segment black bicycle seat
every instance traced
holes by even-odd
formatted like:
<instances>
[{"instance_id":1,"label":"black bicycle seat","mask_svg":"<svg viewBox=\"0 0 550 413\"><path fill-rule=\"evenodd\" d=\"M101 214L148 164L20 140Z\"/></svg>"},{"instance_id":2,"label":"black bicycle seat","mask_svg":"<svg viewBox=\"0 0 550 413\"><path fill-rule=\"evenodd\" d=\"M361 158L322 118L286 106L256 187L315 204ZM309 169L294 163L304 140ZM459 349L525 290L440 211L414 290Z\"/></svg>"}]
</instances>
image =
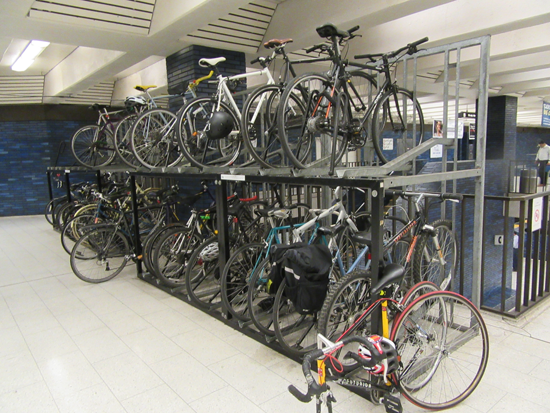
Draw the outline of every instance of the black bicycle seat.
<instances>
[{"instance_id":1,"label":"black bicycle seat","mask_svg":"<svg viewBox=\"0 0 550 413\"><path fill-rule=\"evenodd\" d=\"M316 30L320 37L325 38L327 38L335 36L343 38L348 37L350 36L349 32L342 30L338 29L336 26L331 23L327 23L317 28L316 29Z\"/></svg>"}]
</instances>

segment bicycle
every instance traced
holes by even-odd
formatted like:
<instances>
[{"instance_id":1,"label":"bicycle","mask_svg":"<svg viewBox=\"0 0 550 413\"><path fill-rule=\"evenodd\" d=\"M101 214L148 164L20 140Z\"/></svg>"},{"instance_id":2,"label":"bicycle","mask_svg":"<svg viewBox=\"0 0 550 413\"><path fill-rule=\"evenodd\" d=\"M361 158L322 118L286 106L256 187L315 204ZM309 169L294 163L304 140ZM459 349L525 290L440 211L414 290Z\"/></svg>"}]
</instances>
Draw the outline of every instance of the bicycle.
<instances>
[{"instance_id":1,"label":"bicycle","mask_svg":"<svg viewBox=\"0 0 550 413\"><path fill-rule=\"evenodd\" d=\"M330 23L317 28L320 37L327 38L332 45L321 44L313 47L322 50L328 50L333 60L334 68L328 75L316 73L307 73L296 78L289 84L282 95L277 114L278 128L282 146L287 156L296 168L303 169L313 167L329 167L329 175L334 175L334 169L346 152L358 149L365 145L369 137L367 131L370 120L373 124L372 130L377 132L370 137L374 142L379 138L388 115L394 127L404 133L410 125L415 135L413 139L420 142L423 137L423 117L420 105L410 91L400 88L392 81L390 69L395 62L387 60L405 51L411 54L417 52L417 46L427 41L427 37L394 52L384 55L382 67L365 65L342 59L341 46L354 37L359 25L347 31L340 30ZM349 65L377 71L385 75L384 84L378 85L371 75L361 72L351 72L346 69ZM304 111L300 112L300 107L291 103L296 97L300 97ZM397 115L395 119L387 113L394 115L391 104L395 105ZM361 77L364 79L361 91L357 86ZM380 157L381 162L388 161Z\"/></svg>"},{"instance_id":2,"label":"bicycle","mask_svg":"<svg viewBox=\"0 0 550 413\"><path fill-rule=\"evenodd\" d=\"M150 169L158 167L171 167L176 165L181 162L183 156L177 142L174 129L178 115L182 111L185 106L185 94L190 93L194 99L197 98L196 89L201 82L212 77L213 71L209 74L193 81L185 82L180 85L180 95L184 100L184 105L175 113L169 110L160 108L152 108L139 115L132 125L128 132L131 152L142 166ZM154 86L144 86L140 87L145 91Z\"/></svg>"},{"instance_id":3,"label":"bicycle","mask_svg":"<svg viewBox=\"0 0 550 413\"><path fill-rule=\"evenodd\" d=\"M71 139L71 151L77 162L86 167L91 168L103 167L109 165L116 156L114 137L117 123L122 119L121 115L125 110L108 111L109 106L94 104L89 109L98 111L99 117L96 125L87 125L77 130L73 135Z\"/></svg>"},{"instance_id":4,"label":"bicycle","mask_svg":"<svg viewBox=\"0 0 550 413\"><path fill-rule=\"evenodd\" d=\"M255 89L248 97L243 105L240 128L245 146L249 154L253 157L257 164L264 168L273 168L287 166L288 162L281 147L278 136L276 117L277 110L281 95L289 79L296 77L296 73L293 66L298 64L330 61L330 57L323 57L291 61L285 51L286 44L291 43L293 39L273 39L263 44L266 49L273 49L274 55L270 58L259 60L262 66L266 67L276 54L282 56L284 64L279 84L266 84ZM296 106L301 104L300 99L293 99Z\"/></svg>"},{"instance_id":5,"label":"bicycle","mask_svg":"<svg viewBox=\"0 0 550 413\"><path fill-rule=\"evenodd\" d=\"M445 291L434 291L423 294L401 305L384 294L384 289L398 279L398 273L403 271L396 266L395 270L386 281L382 281L369 292L374 296L380 295L353 323L346 331L333 341L319 333L319 349L308 353L304 358L302 368L308 384L307 392L303 393L291 384L289 391L302 402L309 402L315 395L317 403L317 412L321 412L321 404L325 402L330 412L335 400L326 381L332 381L354 391L361 391L375 404L384 404L388 412L402 412L401 402L396 396L398 392L415 405L430 410L437 410L453 407L467 398L475 389L483 376L488 362L489 342L487 329L480 313L470 301L456 293ZM366 327L376 311L383 305L393 308L397 316L389 336L375 335ZM310 371L312 358L318 360L319 382L315 381ZM387 311L381 311L383 325L388 323Z\"/></svg>"},{"instance_id":6,"label":"bicycle","mask_svg":"<svg viewBox=\"0 0 550 413\"><path fill-rule=\"evenodd\" d=\"M135 233L133 217L133 210L123 211L105 206L107 210L111 211L117 218L111 222L82 228L83 234L74 245L70 257L70 265L75 275L84 281L92 283L98 283L107 281L118 275L125 267L128 261L138 259L136 254ZM152 214L153 210L162 209L162 206L138 208L138 224L140 233L147 233L153 230L160 222L156 214Z\"/></svg>"}]
</instances>

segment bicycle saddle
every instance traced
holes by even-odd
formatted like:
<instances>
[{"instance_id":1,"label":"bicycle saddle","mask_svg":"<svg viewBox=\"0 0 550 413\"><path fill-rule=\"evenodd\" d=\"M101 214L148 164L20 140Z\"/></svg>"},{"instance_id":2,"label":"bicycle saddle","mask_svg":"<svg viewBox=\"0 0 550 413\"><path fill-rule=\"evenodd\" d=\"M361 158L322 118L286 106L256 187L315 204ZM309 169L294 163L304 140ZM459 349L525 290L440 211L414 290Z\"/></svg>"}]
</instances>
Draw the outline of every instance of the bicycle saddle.
<instances>
[{"instance_id":1,"label":"bicycle saddle","mask_svg":"<svg viewBox=\"0 0 550 413\"><path fill-rule=\"evenodd\" d=\"M202 67L213 67L217 65L219 63L226 61L226 57L220 57L216 58L201 58L199 61L199 65Z\"/></svg>"},{"instance_id":2,"label":"bicycle saddle","mask_svg":"<svg viewBox=\"0 0 550 413\"><path fill-rule=\"evenodd\" d=\"M263 44L266 49L271 49L273 48L282 46L288 43L292 43L294 39L288 38L286 39L272 39L268 41Z\"/></svg>"},{"instance_id":3,"label":"bicycle saddle","mask_svg":"<svg viewBox=\"0 0 550 413\"><path fill-rule=\"evenodd\" d=\"M88 108L95 111L100 111L98 110L104 111L102 110L107 109L111 107L108 105L103 105L95 103L91 106Z\"/></svg>"},{"instance_id":4,"label":"bicycle saddle","mask_svg":"<svg viewBox=\"0 0 550 413\"><path fill-rule=\"evenodd\" d=\"M388 285L400 282L404 275L404 267L398 264L394 263L390 263L385 266L377 284L371 289L371 294L376 295Z\"/></svg>"},{"instance_id":5,"label":"bicycle saddle","mask_svg":"<svg viewBox=\"0 0 550 413\"><path fill-rule=\"evenodd\" d=\"M191 83L187 80L168 88L168 93L171 95L181 95L185 93L187 91L189 83Z\"/></svg>"},{"instance_id":6,"label":"bicycle saddle","mask_svg":"<svg viewBox=\"0 0 550 413\"><path fill-rule=\"evenodd\" d=\"M340 37L342 38L349 37L350 35L348 31L341 30L331 23L328 23L316 28L316 30L320 37L324 38L328 38L334 36Z\"/></svg>"},{"instance_id":7,"label":"bicycle saddle","mask_svg":"<svg viewBox=\"0 0 550 413\"><path fill-rule=\"evenodd\" d=\"M154 85L148 85L146 86L138 85L134 87L134 88L139 91L144 92L149 89L151 88L155 88L158 86Z\"/></svg>"}]
</instances>

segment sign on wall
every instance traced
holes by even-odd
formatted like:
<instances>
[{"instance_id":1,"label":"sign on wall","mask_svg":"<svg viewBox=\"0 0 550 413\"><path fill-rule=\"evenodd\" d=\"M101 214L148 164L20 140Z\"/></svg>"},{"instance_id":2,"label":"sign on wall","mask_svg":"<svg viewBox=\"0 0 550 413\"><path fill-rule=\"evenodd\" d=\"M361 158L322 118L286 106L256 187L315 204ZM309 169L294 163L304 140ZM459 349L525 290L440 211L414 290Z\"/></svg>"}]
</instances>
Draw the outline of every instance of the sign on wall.
<instances>
[{"instance_id":1,"label":"sign on wall","mask_svg":"<svg viewBox=\"0 0 550 413\"><path fill-rule=\"evenodd\" d=\"M550 127L550 103L548 102L543 102L542 115L542 126L545 127Z\"/></svg>"}]
</instances>

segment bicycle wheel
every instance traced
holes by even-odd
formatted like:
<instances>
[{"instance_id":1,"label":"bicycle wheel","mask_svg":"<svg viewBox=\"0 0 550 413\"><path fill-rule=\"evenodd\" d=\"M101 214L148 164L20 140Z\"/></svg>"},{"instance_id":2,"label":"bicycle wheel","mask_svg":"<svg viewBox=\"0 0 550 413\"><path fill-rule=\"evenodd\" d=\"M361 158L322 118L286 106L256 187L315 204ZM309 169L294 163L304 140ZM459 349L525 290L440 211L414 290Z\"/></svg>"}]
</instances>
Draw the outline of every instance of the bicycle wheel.
<instances>
[{"instance_id":1,"label":"bicycle wheel","mask_svg":"<svg viewBox=\"0 0 550 413\"><path fill-rule=\"evenodd\" d=\"M465 298L455 293L446 291L438 291L423 295L411 303L403 312L393 327L391 338L396 345L400 360L400 367L395 374L398 384L404 396L414 404L428 410L439 410L453 407L468 397L478 385L484 373L487 364L489 348L488 333L481 315L475 306Z\"/></svg>"},{"instance_id":2,"label":"bicycle wheel","mask_svg":"<svg viewBox=\"0 0 550 413\"><path fill-rule=\"evenodd\" d=\"M98 283L107 281L118 275L125 267L130 255L130 249L128 241L125 235L114 226L101 226L83 235L76 243L71 253L70 263L72 269L76 276L84 281L92 283Z\"/></svg>"},{"instance_id":3,"label":"bicycle wheel","mask_svg":"<svg viewBox=\"0 0 550 413\"><path fill-rule=\"evenodd\" d=\"M219 254L218 237L215 236L208 239L196 248L188 260L185 272L185 280L186 290L189 300L198 306L206 309L210 309L221 303L221 286L220 282L221 270L219 267Z\"/></svg>"},{"instance_id":4,"label":"bicycle wheel","mask_svg":"<svg viewBox=\"0 0 550 413\"><path fill-rule=\"evenodd\" d=\"M248 285L247 306L249 316L255 327L268 338L275 336L273 321L273 306L275 299L275 293L269 291L268 283L272 265L268 256L256 268L253 272Z\"/></svg>"},{"instance_id":5,"label":"bicycle wheel","mask_svg":"<svg viewBox=\"0 0 550 413\"><path fill-rule=\"evenodd\" d=\"M332 341L337 341L360 317L369 306L371 298L371 280L370 271L353 271L340 280L330 290L319 314L318 332ZM331 368L332 374L347 373L356 369L359 365L354 359L344 357L351 351L357 354L358 348L357 343L351 343L332 355L339 361L326 364ZM362 322L356 325L346 334L366 336L370 335L370 316L366 316Z\"/></svg>"},{"instance_id":6,"label":"bicycle wheel","mask_svg":"<svg viewBox=\"0 0 550 413\"><path fill-rule=\"evenodd\" d=\"M327 76L320 74L307 73L296 78L284 89L277 113L277 123L280 141L287 157L296 168L302 169L329 165L334 145L335 159L336 163L341 159L347 148L347 134L341 132L345 129L347 105L332 105L327 98L327 93L334 102L341 98L340 90L332 92L333 88L332 83ZM340 122L341 128L335 127Z\"/></svg>"},{"instance_id":7,"label":"bicycle wheel","mask_svg":"<svg viewBox=\"0 0 550 413\"><path fill-rule=\"evenodd\" d=\"M243 162L238 159L242 141L239 130L239 120L228 105L222 102L217 107L217 102L209 98L197 98L188 102L178 115L176 129L178 141L183 154L192 165L201 168L212 166L219 166L239 165ZM229 131L222 136L215 135L210 122L213 117L217 112L229 113L234 125L225 125Z\"/></svg>"},{"instance_id":8,"label":"bicycle wheel","mask_svg":"<svg viewBox=\"0 0 550 413\"><path fill-rule=\"evenodd\" d=\"M223 270L221 280L221 297L225 308L237 319L245 322L250 320L248 313L247 296L248 298L248 286L250 277L257 265L265 248L264 243L253 243L244 245L233 252L227 262Z\"/></svg>"},{"instance_id":9,"label":"bicycle wheel","mask_svg":"<svg viewBox=\"0 0 550 413\"><path fill-rule=\"evenodd\" d=\"M88 231L95 228L91 225L102 223L102 220L91 214L81 214L70 219L65 225L61 233L61 243L65 251L70 255L75 244L85 232L86 227Z\"/></svg>"},{"instance_id":10,"label":"bicycle wheel","mask_svg":"<svg viewBox=\"0 0 550 413\"><path fill-rule=\"evenodd\" d=\"M299 357L317 348L317 317L318 313L308 314L300 314L295 308L293 303L286 297L285 290L287 288L285 279L283 280L277 292L273 306L273 320L275 335L282 348L292 356Z\"/></svg>"},{"instance_id":11,"label":"bicycle wheel","mask_svg":"<svg viewBox=\"0 0 550 413\"><path fill-rule=\"evenodd\" d=\"M148 235L143 244L142 253L142 261L145 266L146 270L151 274L156 276L156 271L155 267L153 263L153 258L156 252L159 245L159 240L167 233L172 230L186 228L185 224L178 223L174 223L166 226L159 227L154 231Z\"/></svg>"},{"instance_id":12,"label":"bicycle wheel","mask_svg":"<svg viewBox=\"0 0 550 413\"><path fill-rule=\"evenodd\" d=\"M409 91L404 89L388 90L378 102L372 116L371 124L372 132L372 138L375 150L381 163L386 163L400 155L423 141L424 131L424 120L422 110L418 101L414 101L413 94Z\"/></svg>"},{"instance_id":13,"label":"bicycle wheel","mask_svg":"<svg viewBox=\"0 0 550 413\"><path fill-rule=\"evenodd\" d=\"M151 263L160 282L166 286L171 288L181 286L185 284L185 272L191 256L196 248L204 240L193 231L186 227L177 227L164 233L158 240Z\"/></svg>"},{"instance_id":14,"label":"bicycle wheel","mask_svg":"<svg viewBox=\"0 0 550 413\"><path fill-rule=\"evenodd\" d=\"M403 308L407 307L408 305L421 296L428 293L436 291L440 291L440 289L437 285L432 282L428 281L423 281L418 283L408 290L401 300L400 303Z\"/></svg>"},{"instance_id":15,"label":"bicycle wheel","mask_svg":"<svg viewBox=\"0 0 550 413\"><path fill-rule=\"evenodd\" d=\"M458 261L458 243L452 229L452 225L451 221L443 220L438 220L431 224L434 228L435 239L431 234L427 233L421 234L418 240L413 253L413 279L417 282L426 280L434 282L441 290L452 290L455 272ZM439 244L439 249L436 247L435 238Z\"/></svg>"},{"instance_id":16,"label":"bicycle wheel","mask_svg":"<svg viewBox=\"0 0 550 413\"><path fill-rule=\"evenodd\" d=\"M114 133L114 137L115 149L118 156L125 164L131 167L138 167L142 164L138 161L131 148L131 132L133 124L138 119L138 114L130 114L125 117L118 123Z\"/></svg>"},{"instance_id":17,"label":"bicycle wheel","mask_svg":"<svg viewBox=\"0 0 550 413\"><path fill-rule=\"evenodd\" d=\"M245 146L250 154L261 167L268 168L273 168L289 166L289 162L281 145L278 132L276 117L281 95L284 89L280 86L276 85L265 85L257 89L249 95L243 107L241 119L241 129ZM294 96L291 96L292 106L300 107L301 101Z\"/></svg>"},{"instance_id":18,"label":"bicycle wheel","mask_svg":"<svg viewBox=\"0 0 550 413\"><path fill-rule=\"evenodd\" d=\"M149 169L159 167L170 167L174 166L180 162L183 156L177 143L175 132L176 115L168 110L157 108L144 112L134 123L131 130L131 149L134 155L141 165Z\"/></svg>"},{"instance_id":19,"label":"bicycle wheel","mask_svg":"<svg viewBox=\"0 0 550 413\"><path fill-rule=\"evenodd\" d=\"M112 134L107 129L101 128L97 125L88 125L77 130L71 139L71 151L77 162L86 167L102 167L110 164L116 155L113 138Z\"/></svg>"}]
</instances>

